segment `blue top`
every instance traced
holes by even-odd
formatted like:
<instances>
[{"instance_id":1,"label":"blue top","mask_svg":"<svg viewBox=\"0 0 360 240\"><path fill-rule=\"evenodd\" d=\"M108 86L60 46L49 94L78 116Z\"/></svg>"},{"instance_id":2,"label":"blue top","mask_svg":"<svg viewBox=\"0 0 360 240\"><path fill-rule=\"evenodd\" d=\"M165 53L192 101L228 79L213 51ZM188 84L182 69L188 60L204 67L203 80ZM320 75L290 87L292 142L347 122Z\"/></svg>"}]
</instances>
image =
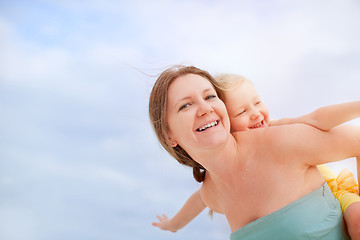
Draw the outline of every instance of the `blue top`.
<instances>
[{"instance_id":1,"label":"blue top","mask_svg":"<svg viewBox=\"0 0 360 240\"><path fill-rule=\"evenodd\" d=\"M288 240L307 240L311 239L332 240L346 240L350 239L344 224L342 212L339 202L333 195L326 183L318 189L282 208L272 213L254 221L248 224L231 234L230 240L259 240L263 239Z\"/></svg>"}]
</instances>

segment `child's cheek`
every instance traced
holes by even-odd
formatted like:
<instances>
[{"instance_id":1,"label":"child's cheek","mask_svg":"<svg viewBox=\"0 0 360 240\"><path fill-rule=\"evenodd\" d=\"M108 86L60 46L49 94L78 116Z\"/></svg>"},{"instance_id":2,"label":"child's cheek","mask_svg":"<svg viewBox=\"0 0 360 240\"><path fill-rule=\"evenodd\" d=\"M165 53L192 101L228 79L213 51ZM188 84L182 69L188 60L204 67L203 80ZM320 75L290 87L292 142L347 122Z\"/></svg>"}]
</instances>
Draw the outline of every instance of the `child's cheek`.
<instances>
[{"instance_id":1,"label":"child's cheek","mask_svg":"<svg viewBox=\"0 0 360 240\"><path fill-rule=\"evenodd\" d=\"M242 121L239 119L232 119L230 120L231 126L231 132L235 132L248 130L248 128L247 123Z\"/></svg>"}]
</instances>

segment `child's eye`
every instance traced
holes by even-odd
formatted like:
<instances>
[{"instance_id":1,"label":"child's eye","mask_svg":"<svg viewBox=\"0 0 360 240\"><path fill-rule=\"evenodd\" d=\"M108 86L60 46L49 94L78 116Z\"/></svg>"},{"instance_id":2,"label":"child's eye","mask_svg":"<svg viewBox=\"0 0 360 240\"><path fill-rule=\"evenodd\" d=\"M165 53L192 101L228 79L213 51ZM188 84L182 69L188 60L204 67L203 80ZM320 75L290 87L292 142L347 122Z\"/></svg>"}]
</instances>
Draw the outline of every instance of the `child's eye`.
<instances>
[{"instance_id":1,"label":"child's eye","mask_svg":"<svg viewBox=\"0 0 360 240\"><path fill-rule=\"evenodd\" d=\"M259 101L254 104L257 105L261 104L261 101Z\"/></svg>"},{"instance_id":2,"label":"child's eye","mask_svg":"<svg viewBox=\"0 0 360 240\"><path fill-rule=\"evenodd\" d=\"M190 106L190 103L187 103L183 105L179 108L179 111L183 110Z\"/></svg>"},{"instance_id":3,"label":"child's eye","mask_svg":"<svg viewBox=\"0 0 360 240\"><path fill-rule=\"evenodd\" d=\"M244 110L242 111L235 116L240 116L246 113L246 110Z\"/></svg>"},{"instance_id":4,"label":"child's eye","mask_svg":"<svg viewBox=\"0 0 360 240\"><path fill-rule=\"evenodd\" d=\"M213 94L209 95L205 98L207 100L216 98L217 96Z\"/></svg>"}]
</instances>

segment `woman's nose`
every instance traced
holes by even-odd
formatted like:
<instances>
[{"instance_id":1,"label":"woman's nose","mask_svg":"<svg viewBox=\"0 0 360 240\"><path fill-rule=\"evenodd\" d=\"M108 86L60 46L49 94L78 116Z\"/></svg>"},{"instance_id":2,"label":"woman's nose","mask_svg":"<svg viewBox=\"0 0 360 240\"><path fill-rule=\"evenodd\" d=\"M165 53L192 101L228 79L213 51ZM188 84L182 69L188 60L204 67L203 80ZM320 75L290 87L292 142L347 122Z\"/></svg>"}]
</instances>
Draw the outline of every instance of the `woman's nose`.
<instances>
[{"instance_id":1,"label":"woman's nose","mask_svg":"<svg viewBox=\"0 0 360 240\"><path fill-rule=\"evenodd\" d=\"M200 102L199 105L198 114L199 116L203 116L204 115L212 112L213 110L213 108L206 102Z\"/></svg>"}]
</instances>

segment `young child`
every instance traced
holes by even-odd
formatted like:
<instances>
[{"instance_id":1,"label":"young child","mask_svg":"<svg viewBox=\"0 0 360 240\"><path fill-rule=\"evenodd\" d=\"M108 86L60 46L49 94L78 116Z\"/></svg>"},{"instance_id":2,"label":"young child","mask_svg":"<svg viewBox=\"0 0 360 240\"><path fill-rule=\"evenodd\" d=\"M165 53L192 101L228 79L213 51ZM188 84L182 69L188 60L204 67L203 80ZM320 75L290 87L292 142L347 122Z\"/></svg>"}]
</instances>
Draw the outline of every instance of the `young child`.
<instances>
[{"instance_id":1,"label":"young child","mask_svg":"<svg viewBox=\"0 0 360 240\"><path fill-rule=\"evenodd\" d=\"M224 101L229 115L231 126L231 131L242 131L275 126L286 124L302 123L310 125L324 131L326 131L336 126L360 116L360 101L334 105L321 108L309 114L296 118L286 118L275 121L270 121L268 110L260 98L251 82L245 78L237 75L229 74L224 74L216 77L220 88L219 97ZM321 165L317 167L322 175L323 175L334 195L339 201L342 207L344 214L344 218L347 225L348 231L352 239L360 239L360 198L358 194L358 186L353 176L349 171L345 169L340 173L338 177L325 165ZM201 198L201 192L199 190L192 194L178 213L174 217L170 219L164 214L161 216L157 216L159 222L152 222L153 226L159 227L160 229L175 232L182 228L194 218L206 207ZM360 178L359 166L360 162L360 157L357 158L358 170L358 177ZM210 209L220 213L217 209Z\"/></svg>"}]
</instances>

